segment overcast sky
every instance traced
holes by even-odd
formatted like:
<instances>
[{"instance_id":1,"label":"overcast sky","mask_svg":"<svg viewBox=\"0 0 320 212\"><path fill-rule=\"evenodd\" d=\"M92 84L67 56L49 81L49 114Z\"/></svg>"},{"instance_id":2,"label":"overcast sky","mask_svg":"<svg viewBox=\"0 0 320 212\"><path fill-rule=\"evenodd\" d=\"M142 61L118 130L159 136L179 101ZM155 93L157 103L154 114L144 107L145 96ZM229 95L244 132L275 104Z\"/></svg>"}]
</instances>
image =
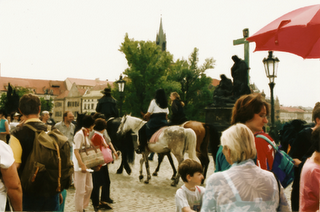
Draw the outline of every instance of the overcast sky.
<instances>
[{"instance_id":1,"label":"overcast sky","mask_svg":"<svg viewBox=\"0 0 320 212\"><path fill-rule=\"evenodd\" d=\"M298 8L319 3L319 0L271 0L267 1L249 0L216 0L204 1L192 0L186 1L164 0L119 0L115 1L105 0L50 0L23 0L19 1L11 0L0 0L0 52L1 76L11 77L63 80L68 77L90 79L95 79L115 81L127 67L125 55L118 51L126 33L135 40L154 40L159 29L160 19L162 15L163 27L167 37L167 51L174 55L174 60L183 58L187 59L196 46L199 50L199 66L208 58L213 57L216 61L215 69L205 71L208 76L218 79L220 74L224 74L231 79L230 69L233 64L232 54L244 58L243 45L233 47L233 40L241 38L243 28L249 28L250 36L272 21L286 13ZM284 106L313 106L320 98L320 63L319 59L305 60L298 56L289 53L273 52L280 61L274 92ZM250 43L250 79L270 97L270 92L262 61L269 54L265 51L253 52L256 44Z\"/></svg>"}]
</instances>

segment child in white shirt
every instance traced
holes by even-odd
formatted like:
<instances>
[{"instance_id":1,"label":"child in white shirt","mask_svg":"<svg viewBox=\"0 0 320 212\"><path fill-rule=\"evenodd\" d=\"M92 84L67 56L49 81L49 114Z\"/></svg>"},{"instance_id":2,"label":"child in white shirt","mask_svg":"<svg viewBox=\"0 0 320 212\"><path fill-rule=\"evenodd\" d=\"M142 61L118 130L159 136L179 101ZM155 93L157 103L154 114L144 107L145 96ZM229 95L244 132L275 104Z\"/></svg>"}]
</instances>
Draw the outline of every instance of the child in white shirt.
<instances>
[{"instance_id":1,"label":"child in white shirt","mask_svg":"<svg viewBox=\"0 0 320 212\"><path fill-rule=\"evenodd\" d=\"M180 165L178 170L184 183L182 187L177 190L175 197L177 212L199 212L201 208L202 203L202 199L205 192L205 188L200 185L203 178L202 172L202 168L201 164L194 160L190 159L185 159Z\"/></svg>"}]
</instances>

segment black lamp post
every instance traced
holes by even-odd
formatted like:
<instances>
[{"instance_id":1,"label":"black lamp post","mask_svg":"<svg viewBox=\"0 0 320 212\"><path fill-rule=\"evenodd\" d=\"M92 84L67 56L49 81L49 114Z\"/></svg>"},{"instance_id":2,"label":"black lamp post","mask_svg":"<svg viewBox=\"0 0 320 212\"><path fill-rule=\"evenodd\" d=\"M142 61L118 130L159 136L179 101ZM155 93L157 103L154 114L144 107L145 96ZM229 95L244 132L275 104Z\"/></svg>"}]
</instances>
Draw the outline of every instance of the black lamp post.
<instances>
[{"instance_id":1,"label":"black lamp post","mask_svg":"<svg viewBox=\"0 0 320 212\"><path fill-rule=\"evenodd\" d=\"M267 78L269 78L269 84L271 95L271 123L270 134L274 136L277 136L277 133L275 132L274 119L274 102L273 89L275 85L274 81L277 76L278 63L280 62L278 58L273 56L273 52L271 51L267 52L269 53L268 58L264 58L263 61L266 74Z\"/></svg>"},{"instance_id":2,"label":"black lamp post","mask_svg":"<svg viewBox=\"0 0 320 212\"><path fill-rule=\"evenodd\" d=\"M120 93L120 116L122 116L122 105L123 97L124 89L126 81L122 79L122 75L120 75L120 79L117 81L116 82L118 85L118 89Z\"/></svg>"}]
</instances>

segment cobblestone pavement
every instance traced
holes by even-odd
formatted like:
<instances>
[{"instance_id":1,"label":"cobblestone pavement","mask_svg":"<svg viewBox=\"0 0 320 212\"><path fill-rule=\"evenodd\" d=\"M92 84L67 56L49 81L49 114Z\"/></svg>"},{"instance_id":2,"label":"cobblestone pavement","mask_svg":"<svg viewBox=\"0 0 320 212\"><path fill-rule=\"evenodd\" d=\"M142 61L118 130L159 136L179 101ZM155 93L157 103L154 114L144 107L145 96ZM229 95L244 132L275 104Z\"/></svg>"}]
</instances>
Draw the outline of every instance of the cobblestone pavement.
<instances>
[{"instance_id":1,"label":"cobblestone pavement","mask_svg":"<svg viewBox=\"0 0 320 212\"><path fill-rule=\"evenodd\" d=\"M152 176L149 185L139 181L139 161L141 156L136 154L136 158L134 164L131 165L132 171L131 175L128 175L125 171L121 174L116 174L116 170L118 169L120 163L120 159L116 160L113 164L109 164L109 171L111 182L111 192L110 197L116 202L113 204L109 204L114 208L107 211L122 212L164 212L175 212L175 200L174 198L176 190L183 184L181 178L177 187L170 186L171 183L172 169L167 158L164 159L157 177ZM68 189L65 208L65 211L74 211L74 189ZM151 174L154 171L157 165L157 155L154 156L154 161L149 161ZM210 176L214 171L214 165L211 155L207 176ZM291 184L285 191L288 200L290 203ZM92 205L90 204L86 211L94 211ZM146 174L145 168L143 173ZM176 168L177 166L177 162L175 162ZM147 177L144 174L144 179ZM187 158L186 154L185 158Z\"/></svg>"}]
</instances>

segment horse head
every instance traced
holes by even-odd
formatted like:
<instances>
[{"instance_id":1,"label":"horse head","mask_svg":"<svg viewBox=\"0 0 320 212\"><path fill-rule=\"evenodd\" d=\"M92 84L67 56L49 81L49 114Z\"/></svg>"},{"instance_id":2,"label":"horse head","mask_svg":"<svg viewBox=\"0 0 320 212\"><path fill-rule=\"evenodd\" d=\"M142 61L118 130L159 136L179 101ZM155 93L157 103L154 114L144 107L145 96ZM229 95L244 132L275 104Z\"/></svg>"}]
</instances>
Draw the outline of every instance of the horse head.
<instances>
[{"instance_id":1,"label":"horse head","mask_svg":"<svg viewBox=\"0 0 320 212\"><path fill-rule=\"evenodd\" d=\"M131 129L126 129L128 128L126 124L127 118L128 115L124 115L121 119L120 124L117 131L117 136L121 136L130 130Z\"/></svg>"}]
</instances>

